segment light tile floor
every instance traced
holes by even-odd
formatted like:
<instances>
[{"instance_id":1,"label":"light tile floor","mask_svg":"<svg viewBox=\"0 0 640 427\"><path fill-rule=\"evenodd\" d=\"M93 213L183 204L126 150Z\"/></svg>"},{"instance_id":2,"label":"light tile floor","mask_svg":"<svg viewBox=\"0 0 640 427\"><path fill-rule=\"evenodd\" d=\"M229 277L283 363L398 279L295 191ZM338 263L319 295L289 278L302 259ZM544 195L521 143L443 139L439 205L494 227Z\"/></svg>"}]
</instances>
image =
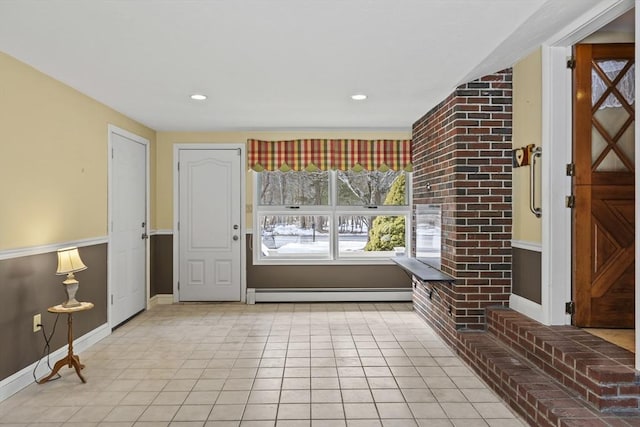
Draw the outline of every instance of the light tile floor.
<instances>
[{"instance_id":1,"label":"light tile floor","mask_svg":"<svg viewBox=\"0 0 640 427\"><path fill-rule=\"evenodd\" d=\"M88 382L83 385L72 369L63 368L61 379L42 385L32 384L0 404L0 427L107 426L111 427L166 426L186 427L339 426L359 427L380 426L465 426L521 427L525 425L439 338L412 310L410 303L339 304L221 304L188 304L157 306L138 316L80 355Z\"/></svg>"}]
</instances>

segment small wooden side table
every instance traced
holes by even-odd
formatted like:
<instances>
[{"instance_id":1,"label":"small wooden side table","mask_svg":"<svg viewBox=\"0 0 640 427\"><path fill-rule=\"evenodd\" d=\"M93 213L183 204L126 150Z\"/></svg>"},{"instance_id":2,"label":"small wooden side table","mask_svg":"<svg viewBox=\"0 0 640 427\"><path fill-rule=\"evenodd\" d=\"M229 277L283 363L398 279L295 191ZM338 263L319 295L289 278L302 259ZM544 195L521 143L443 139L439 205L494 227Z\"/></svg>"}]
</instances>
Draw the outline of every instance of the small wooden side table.
<instances>
[{"instance_id":1,"label":"small wooden side table","mask_svg":"<svg viewBox=\"0 0 640 427\"><path fill-rule=\"evenodd\" d=\"M74 367L77 374L84 384L86 381L82 375L81 370L86 366L80 363L79 356L73 354L73 313L92 309L95 304L88 302L81 302L79 306L66 308L61 305L58 305L47 308L49 313L67 314L68 318L68 354L63 358L56 362L51 373L45 377L37 381L38 384L43 384L50 380L64 365L68 365L69 368Z\"/></svg>"}]
</instances>

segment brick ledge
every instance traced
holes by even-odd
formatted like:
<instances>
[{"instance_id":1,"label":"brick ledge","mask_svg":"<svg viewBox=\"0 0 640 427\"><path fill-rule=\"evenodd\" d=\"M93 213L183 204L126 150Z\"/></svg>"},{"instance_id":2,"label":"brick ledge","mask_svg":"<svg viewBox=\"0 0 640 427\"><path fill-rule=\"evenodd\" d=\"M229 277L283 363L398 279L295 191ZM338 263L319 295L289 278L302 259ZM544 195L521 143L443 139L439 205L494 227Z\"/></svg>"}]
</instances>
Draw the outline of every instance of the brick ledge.
<instances>
[{"instance_id":1,"label":"brick ledge","mask_svg":"<svg viewBox=\"0 0 640 427\"><path fill-rule=\"evenodd\" d=\"M569 390L487 332L468 331L458 333L459 341L458 353L492 389L526 420L532 426L546 427L609 426L640 426L640 414L628 412L608 413L600 412L578 396L576 392Z\"/></svg>"}]
</instances>

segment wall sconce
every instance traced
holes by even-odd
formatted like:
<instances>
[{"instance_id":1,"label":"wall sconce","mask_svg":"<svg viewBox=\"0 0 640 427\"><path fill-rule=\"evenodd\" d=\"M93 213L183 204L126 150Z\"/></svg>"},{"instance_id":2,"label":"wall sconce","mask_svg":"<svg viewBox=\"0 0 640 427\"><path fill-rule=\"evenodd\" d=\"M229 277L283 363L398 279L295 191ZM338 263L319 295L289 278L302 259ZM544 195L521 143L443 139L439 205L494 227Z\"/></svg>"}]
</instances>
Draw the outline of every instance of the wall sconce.
<instances>
[{"instance_id":1,"label":"wall sconce","mask_svg":"<svg viewBox=\"0 0 640 427\"><path fill-rule=\"evenodd\" d=\"M80 271L87 269L81 259L77 247L70 247L57 250L58 258L58 263L56 275L62 275L66 274L67 278L62 282L68 299L61 306L65 308L76 307L82 305L74 298L79 287L79 283L75 278L74 273Z\"/></svg>"}]
</instances>

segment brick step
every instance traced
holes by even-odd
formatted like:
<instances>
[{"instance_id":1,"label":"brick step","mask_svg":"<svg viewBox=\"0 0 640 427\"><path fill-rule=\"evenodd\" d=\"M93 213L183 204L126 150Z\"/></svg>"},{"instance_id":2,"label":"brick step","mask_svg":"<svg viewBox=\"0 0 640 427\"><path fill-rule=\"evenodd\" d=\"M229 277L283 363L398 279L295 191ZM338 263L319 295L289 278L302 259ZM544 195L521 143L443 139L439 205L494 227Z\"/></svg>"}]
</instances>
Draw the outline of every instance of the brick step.
<instances>
[{"instance_id":1,"label":"brick step","mask_svg":"<svg viewBox=\"0 0 640 427\"><path fill-rule=\"evenodd\" d=\"M545 326L513 310L495 307L487 309L487 331L495 338L524 359L568 389L573 391L596 409L603 412L630 411L640 412L640 378L634 368L636 355L628 351L578 328L570 326Z\"/></svg>"},{"instance_id":2,"label":"brick step","mask_svg":"<svg viewBox=\"0 0 640 427\"><path fill-rule=\"evenodd\" d=\"M543 427L614 426L631 426L640 424L640 417L633 413L604 413L597 410L573 391L568 389L513 350L487 332L460 332L461 345L459 354L480 376L489 385L532 426Z\"/></svg>"},{"instance_id":3,"label":"brick step","mask_svg":"<svg viewBox=\"0 0 640 427\"><path fill-rule=\"evenodd\" d=\"M590 418L597 418L596 411L572 394L551 378L538 370L537 368L486 332L465 332L460 334L460 338L463 345L461 355L466 362L471 365L484 381L491 385L497 393L531 425L540 426L558 426L561 418L579 417L583 419Z\"/></svg>"}]
</instances>

